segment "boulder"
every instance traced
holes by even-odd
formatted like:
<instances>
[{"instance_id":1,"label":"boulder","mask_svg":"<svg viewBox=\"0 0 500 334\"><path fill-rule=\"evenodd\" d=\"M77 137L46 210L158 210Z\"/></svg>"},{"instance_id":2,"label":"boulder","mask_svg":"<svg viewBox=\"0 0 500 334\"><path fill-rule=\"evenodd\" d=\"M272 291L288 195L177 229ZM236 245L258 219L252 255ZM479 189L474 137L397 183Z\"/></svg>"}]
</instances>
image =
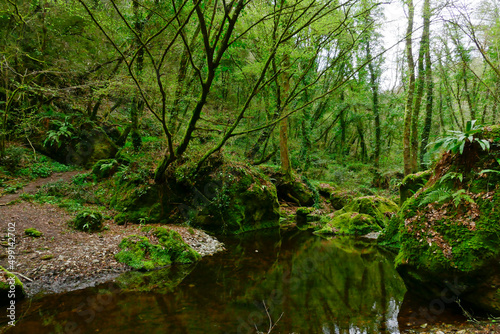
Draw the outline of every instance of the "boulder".
<instances>
[{"instance_id":1,"label":"boulder","mask_svg":"<svg viewBox=\"0 0 500 334\"><path fill-rule=\"evenodd\" d=\"M172 263L179 263L184 264L196 262L202 257L184 242L178 232L162 227L157 227L153 233L158 240L158 243L151 243L147 237L135 235L123 238L119 245L120 251L115 256L118 261L138 270L151 270L157 268L166 266Z\"/></svg>"},{"instance_id":2,"label":"boulder","mask_svg":"<svg viewBox=\"0 0 500 334\"><path fill-rule=\"evenodd\" d=\"M319 234L330 234L353 235L359 236L361 235L365 235L372 232L377 232L381 230L381 228L378 224L375 218L369 215L356 212L346 212L335 216L329 221L319 230L314 233Z\"/></svg>"},{"instance_id":3,"label":"boulder","mask_svg":"<svg viewBox=\"0 0 500 334\"><path fill-rule=\"evenodd\" d=\"M464 303L494 315L500 315L500 209L500 165L497 159L500 155L499 137L500 128L497 126L486 129L482 136L490 141L491 147L489 151L484 150L477 141L467 141L462 154L445 153L433 169L433 175L423 188L405 202L398 213L391 220L381 242L391 242L399 246L399 252L395 260L396 267L408 288L431 299L440 296L446 292L448 298L454 295Z\"/></svg>"},{"instance_id":4,"label":"boulder","mask_svg":"<svg viewBox=\"0 0 500 334\"><path fill-rule=\"evenodd\" d=\"M190 209L194 209L193 222L203 228L220 233L239 233L252 230L279 226L280 212L276 187L270 181L268 177L257 170L243 165L223 165L210 174L210 178L199 183L198 191L190 202Z\"/></svg>"},{"instance_id":5,"label":"boulder","mask_svg":"<svg viewBox=\"0 0 500 334\"><path fill-rule=\"evenodd\" d=\"M392 215L398 211L398 206L392 201L383 197L377 196L365 196L353 199L349 204L344 207L342 211L347 212L355 212L368 215L374 218L378 225L382 228L384 228Z\"/></svg>"}]
</instances>

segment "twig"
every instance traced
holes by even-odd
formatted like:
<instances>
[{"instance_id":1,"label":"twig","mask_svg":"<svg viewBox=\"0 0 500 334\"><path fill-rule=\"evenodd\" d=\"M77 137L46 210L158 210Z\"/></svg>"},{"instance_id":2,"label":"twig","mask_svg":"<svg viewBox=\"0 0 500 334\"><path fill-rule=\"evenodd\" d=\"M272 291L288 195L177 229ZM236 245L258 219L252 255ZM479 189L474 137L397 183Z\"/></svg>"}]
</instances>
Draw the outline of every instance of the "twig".
<instances>
[{"instance_id":1,"label":"twig","mask_svg":"<svg viewBox=\"0 0 500 334\"><path fill-rule=\"evenodd\" d=\"M20 276L25 279L31 282L33 282L33 280L27 277L20 273L16 272L10 272L13 274Z\"/></svg>"}]
</instances>

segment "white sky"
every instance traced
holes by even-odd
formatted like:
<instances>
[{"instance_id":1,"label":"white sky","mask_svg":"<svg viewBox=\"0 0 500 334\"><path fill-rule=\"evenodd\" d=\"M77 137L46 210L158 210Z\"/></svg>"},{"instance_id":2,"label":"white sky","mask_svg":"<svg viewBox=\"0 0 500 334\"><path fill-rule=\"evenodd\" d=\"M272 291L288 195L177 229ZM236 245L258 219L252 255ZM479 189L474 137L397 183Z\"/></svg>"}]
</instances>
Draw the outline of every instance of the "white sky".
<instances>
[{"instance_id":1,"label":"white sky","mask_svg":"<svg viewBox=\"0 0 500 334\"><path fill-rule=\"evenodd\" d=\"M407 20L405 11L403 7L403 0L390 0L391 3L383 5L385 17L385 22L383 26L383 39L385 49L395 46L385 54L385 60L384 69L382 77L382 89L391 89L396 85L400 84L400 75L396 64L397 54L404 53L404 41L402 41L406 32ZM453 9L453 7L466 8L471 12L476 8L482 0L448 0L449 6L440 12L440 16L444 16L449 17L458 13L458 9ZM423 4L423 0L414 0L415 10L414 27L416 30L414 33L414 41L413 48L414 52L418 52L418 42L421 36L421 31L422 21L421 12ZM435 16L431 22L431 37L439 33L439 22ZM433 9L447 0L431 0L431 6Z\"/></svg>"}]
</instances>

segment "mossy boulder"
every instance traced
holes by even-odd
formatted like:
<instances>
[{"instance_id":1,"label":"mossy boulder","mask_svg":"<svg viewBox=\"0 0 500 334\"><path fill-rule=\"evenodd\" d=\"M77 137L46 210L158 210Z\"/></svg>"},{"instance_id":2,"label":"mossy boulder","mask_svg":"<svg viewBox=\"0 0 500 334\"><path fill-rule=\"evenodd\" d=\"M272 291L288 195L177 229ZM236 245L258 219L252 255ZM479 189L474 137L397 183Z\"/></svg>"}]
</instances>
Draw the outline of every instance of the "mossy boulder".
<instances>
[{"instance_id":1,"label":"mossy boulder","mask_svg":"<svg viewBox=\"0 0 500 334\"><path fill-rule=\"evenodd\" d=\"M150 171L141 169L137 166L131 166L125 172L116 174L112 179L116 189L111 200L111 206L119 212L114 218L115 223L122 225L126 223L150 223L159 222L164 219L164 211L163 202L173 197L172 195L162 198L162 192L161 185L154 184L152 179L153 175Z\"/></svg>"},{"instance_id":2,"label":"mossy boulder","mask_svg":"<svg viewBox=\"0 0 500 334\"><path fill-rule=\"evenodd\" d=\"M384 228L389 220L392 214L396 213L399 208L397 204L390 200L386 198L378 196L366 196L353 199L350 203L343 208L342 211L347 212L357 212L357 213L369 215L374 218L378 225L382 228Z\"/></svg>"},{"instance_id":3,"label":"mossy boulder","mask_svg":"<svg viewBox=\"0 0 500 334\"><path fill-rule=\"evenodd\" d=\"M73 134L72 138L60 139L58 144L48 144L44 142L48 135L48 131L53 129L40 129L40 132L36 134L33 143L36 149L40 151L59 162L67 164L84 166L86 168L90 168L98 161L104 159L109 159L114 157L118 151L117 145L111 140L103 129L94 123L87 122L72 130Z\"/></svg>"},{"instance_id":4,"label":"mossy boulder","mask_svg":"<svg viewBox=\"0 0 500 334\"><path fill-rule=\"evenodd\" d=\"M319 234L329 234L352 235L365 235L372 232L377 232L381 230L381 228L377 222L376 219L369 215L356 212L347 212L337 215L336 215L319 230L314 233Z\"/></svg>"},{"instance_id":5,"label":"mossy boulder","mask_svg":"<svg viewBox=\"0 0 500 334\"><path fill-rule=\"evenodd\" d=\"M459 154L445 153L434 168L433 175L423 188L405 202L396 216L391 221L381 241L400 245L398 256L394 259L396 267L408 288L431 299L437 297L444 291L457 296L463 303L484 310L493 315L500 315L500 226L500 173L490 171L495 170L500 171L500 166L497 159L500 158L500 147L497 143L498 136L490 138L486 135L498 133L492 130L484 133L485 138L490 139L491 147L489 152L482 149L479 144L467 142L464 150L468 155L467 160Z\"/></svg>"},{"instance_id":6,"label":"mossy boulder","mask_svg":"<svg viewBox=\"0 0 500 334\"><path fill-rule=\"evenodd\" d=\"M39 231L34 228L29 228L24 230L25 235L37 238L42 236L42 232Z\"/></svg>"},{"instance_id":7,"label":"mossy boulder","mask_svg":"<svg viewBox=\"0 0 500 334\"><path fill-rule=\"evenodd\" d=\"M122 250L114 256L118 261L128 265L133 268L139 270L151 270L157 268L166 266L172 263L192 263L198 261L201 257L197 252L192 249L183 241L181 236L176 232L163 227L156 227L154 234L158 241L158 244L152 244L148 238L143 236L133 235L125 238L120 242L119 247Z\"/></svg>"},{"instance_id":8,"label":"mossy boulder","mask_svg":"<svg viewBox=\"0 0 500 334\"><path fill-rule=\"evenodd\" d=\"M414 194L425 185L431 176L433 171L428 170L424 171L414 174L410 174L405 177L401 182L399 186L400 200L400 206L410 197Z\"/></svg>"},{"instance_id":9,"label":"mossy boulder","mask_svg":"<svg viewBox=\"0 0 500 334\"><path fill-rule=\"evenodd\" d=\"M14 299L9 297L15 297L15 300L19 300L25 298L26 294L25 295L24 287L22 283L17 276L8 271L4 268L0 266L0 305L5 305L10 303L10 301Z\"/></svg>"},{"instance_id":10,"label":"mossy boulder","mask_svg":"<svg viewBox=\"0 0 500 334\"><path fill-rule=\"evenodd\" d=\"M81 165L87 168L91 168L98 160L113 158L118 151L118 147L100 127L87 130L81 132L79 140L74 147L70 151L67 157L67 162L72 164Z\"/></svg>"},{"instance_id":11,"label":"mossy boulder","mask_svg":"<svg viewBox=\"0 0 500 334\"><path fill-rule=\"evenodd\" d=\"M198 189L204 189L204 193L196 193L190 203L190 207L196 209L190 211L192 222L200 227L220 233L230 233L235 234L252 230L279 226L280 212L276 187L270 182L269 178L257 169L242 165L223 165L218 168L204 180L200 180Z\"/></svg>"},{"instance_id":12,"label":"mossy boulder","mask_svg":"<svg viewBox=\"0 0 500 334\"><path fill-rule=\"evenodd\" d=\"M103 218L101 213L91 210L85 210L78 213L76 217L74 218L70 224L73 228L80 231L89 232L100 231L103 227Z\"/></svg>"}]
</instances>

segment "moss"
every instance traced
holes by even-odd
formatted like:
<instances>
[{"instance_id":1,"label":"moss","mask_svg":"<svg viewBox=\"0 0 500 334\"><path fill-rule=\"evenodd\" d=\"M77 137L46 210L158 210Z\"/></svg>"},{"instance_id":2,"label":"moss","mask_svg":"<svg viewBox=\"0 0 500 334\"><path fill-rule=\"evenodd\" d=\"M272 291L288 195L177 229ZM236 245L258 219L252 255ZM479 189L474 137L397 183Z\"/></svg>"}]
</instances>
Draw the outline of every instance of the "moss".
<instances>
[{"instance_id":1,"label":"moss","mask_svg":"<svg viewBox=\"0 0 500 334\"><path fill-rule=\"evenodd\" d=\"M115 222L119 225L127 223L156 223L162 221L162 201L160 187L150 183L151 179L149 171L142 169L134 168L130 168L122 173L117 173L113 179L114 185L116 190L113 195L110 202L111 206L120 212L114 218Z\"/></svg>"},{"instance_id":2,"label":"moss","mask_svg":"<svg viewBox=\"0 0 500 334\"><path fill-rule=\"evenodd\" d=\"M5 305L9 303L11 299L9 296L11 286L7 280L13 278L14 278L14 291L16 299L21 299L25 298L26 294L22 283L17 276L11 273L4 268L0 266L0 305Z\"/></svg>"},{"instance_id":3,"label":"moss","mask_svg":"<svg viewBox=\"0 0 500 334\"><path fill-rule=\"evenodd\" d=\"M305 215L303 216L310 214L314 211L314 208L310 207L299 207L296 212L297 215Z\"/></svg>"},{"instance_id":4,"label":"moss","mask_svg":"<svg viewBox=\"0 0 500 334\"><path fill-rule=\"evenodd\" d=\"M91 210L85 210L77 214L77 215L70 224L74 229L81 231L90 232L102 230L103 224L103 220L102 216L99 212Z\"/></svg>"},{"instance_id":5,"label":"moss","mask_svg":"<svg viewBox=\"0 0 500 334\"><path fill-rule=\"evenodd\" d=\"M34 228L29 228L24 230L25 235L38 238L42 236L42 232L39 231Z\"/></svg>"},{"instance_id":6,"label":"moss","mask_svg":"<svg viewBox=\"0 0 500 334\"><path fill-rule=\"evenodd\" d=\"M400 196L400 206L409 198L420 189L425 185L430 178L432 174L432 170L423 171L415 174L410 174L405 177L400 184L399 188Z\"/></svg>"},{"instance_id":7,"label":"moss","mask_svg":"<svg viewBox=\"0 0 500 334\"><path fill-rule=\"evenodd\" d=\"M353 235L365 235L372 232L376 232L381 230L375 219L371 216L366 214L362 214L355 212L347 212L336 216L319 230L314 233L321 234L330 234Z\"/></svg>"},{"instance_id":8,"label":"moss","mask_svg":"<svg viewBox=\"0 0 500 334\"><path fill-rule=\"evenodd\" d=\"M398 207L395 203L388 199L378 196L367 196L356 198L342 210L345 212L356 212L372 216L380 227L384 228L389 220L391 214L398 211Z\"/></svg>"},{"instance_id":9,"label":"moss","mask_svg":"<svg viewBox=\"0 0 500 334\"><path fill-rule=\"evenodd\" d=\"M154 234L158 239L158 244L152 244L147 237L132 235L123 239L119 244L120 252L115 255L117 260L130 266L135 269L142 270L151 270L157 268L166 266L172 263L192 263L198 261L201 257L198 253L189 247L182 239L180 235L176 232L163 227L157 227Z\"/></svg>"},{"instance_id":10,"label":"moss","mask_svg":"<svg viewBox=\"0 0 500 334\"><path fill-rule=\"evenodd\" d=\"M204 185L209 184L214 185L209 196L204 196L205 201L203 206L198 206L199 210L193 213L192 222L204 228L217 232L236 234L248 231L278 226L280 217L279 206L276 187L270 182L269 178L261 173L256 169L238 165L226 165L218 168L210 177L208 182L199 183ZM200 193L196 197L201 198Z\"/></svg>"}]
</instances>

